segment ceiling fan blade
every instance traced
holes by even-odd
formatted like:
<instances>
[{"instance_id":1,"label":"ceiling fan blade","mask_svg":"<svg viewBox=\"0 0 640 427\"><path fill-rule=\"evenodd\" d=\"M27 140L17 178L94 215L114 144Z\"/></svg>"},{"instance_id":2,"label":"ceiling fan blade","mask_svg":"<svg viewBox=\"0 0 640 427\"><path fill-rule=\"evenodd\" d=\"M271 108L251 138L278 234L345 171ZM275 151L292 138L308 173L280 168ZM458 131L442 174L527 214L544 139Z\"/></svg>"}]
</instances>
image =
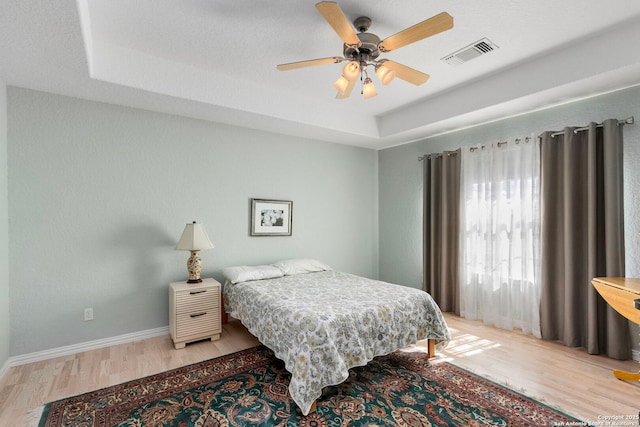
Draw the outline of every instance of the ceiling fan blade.
<instances>
[{"instance_id":1,"label":"ceiling fan blade","mask_svg":"<svg viewBox=\"0 0 640 427\"><path fill-rule=\"evenodd\" d=\"M277 65L277 69L281 71L285 71L290 70L312 66L337 63L342 62L345 58L337 57L327 57L329 58L324 58L308 60Z\"/></svg>"},{"instance_id":2,"label":"ceiling fan blade","mask_svg":"<svg viewBox=\"0 0 640 427\"><path fill-rule=\"evenodd\" d=\"M384 60L383 64L395 72L395 76L401 79L418 86L426 82L430 77L429 75L409 67L393 61L389 60Z\"/></svg>"},{"instance_id":3,"label":"ceiling fan blade","mask_svg":"<svg viewBox=\"0 0 640 427\"><path fill-rule=\"evenodd\" d=\"M351 24L348 20L339 6L336 2L323 1L316 4L317 9L342 40L346 44L360 46L361 42Z\"/></svg>"},{"instance_id":4,"label":"ceiling fan blade","mask_svg":"<svg viewBox=\"0 0 640 427\"><path fill-rule=\"evenodd\" d=\"M439 14L386 38L379 43L378 47L381 51L386 52L397 49L428 37L453 28L453 19L446 11Z\"/></svg>"},{"instance_id":5,"label":"ceiling fan blade","mask_svg":"<svg viewBox=\"0 0 640 427\"><path fill-rule=\"evenodd\" d=\"M358 80L359 79L354 79L350 80L348 85L343 93L339 92L337 93L336 98L339 99L344 99L349 97Z\"/></svg>"}]
</instances>

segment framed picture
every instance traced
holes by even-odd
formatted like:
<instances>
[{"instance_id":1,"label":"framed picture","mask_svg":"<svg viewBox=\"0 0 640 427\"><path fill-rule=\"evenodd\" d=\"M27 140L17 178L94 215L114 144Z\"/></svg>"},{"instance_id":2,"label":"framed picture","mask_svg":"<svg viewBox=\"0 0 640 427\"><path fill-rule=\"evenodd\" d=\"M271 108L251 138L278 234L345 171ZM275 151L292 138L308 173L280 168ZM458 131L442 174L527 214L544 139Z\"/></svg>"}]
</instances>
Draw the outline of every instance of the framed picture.
<instances>
[{"instance_id":1,"label":"framed picture","mask_svg":"<svg viewBox=\"0 0 640 427\"><path fill-rule=\"evenodd\" d=\"M251 199L251 219L250 236L292 236L292 201L257 199Z\"/></svg>"}]
</instances>

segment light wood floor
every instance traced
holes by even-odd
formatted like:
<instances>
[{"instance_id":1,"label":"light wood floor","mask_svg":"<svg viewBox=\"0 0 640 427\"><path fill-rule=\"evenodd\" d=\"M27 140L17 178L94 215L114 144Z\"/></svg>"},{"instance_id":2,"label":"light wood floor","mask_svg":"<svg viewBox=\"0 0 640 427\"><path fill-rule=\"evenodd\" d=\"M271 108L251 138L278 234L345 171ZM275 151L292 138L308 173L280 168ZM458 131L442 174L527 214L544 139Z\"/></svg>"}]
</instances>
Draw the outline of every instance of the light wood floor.
<instances>
[{"instance_id":1,"label":"light wood floor","mask_svg":"<svg viewBox=\"0 0 640 427\"><path fill-rule=\"evenodd\" d=\"M453 333L453 341L438 356L476 373L502 383L584 420L599 421L602 416L628 415L635 418L640 410L640 383L629 383L615 379L611 372L613 368L636 372L640 365L635 361L620 362L600 356L591 356L582 351L543 341L515 332L503 331L447 314L447 321ZM138 378L255 346L259 343L237 321L225 325L221 339L215 342L200 342L175 351L168 336L154 338L10 368L0 383L0 426L37 426L41 408L45 403Z\"/></svg>"}]
</instances>

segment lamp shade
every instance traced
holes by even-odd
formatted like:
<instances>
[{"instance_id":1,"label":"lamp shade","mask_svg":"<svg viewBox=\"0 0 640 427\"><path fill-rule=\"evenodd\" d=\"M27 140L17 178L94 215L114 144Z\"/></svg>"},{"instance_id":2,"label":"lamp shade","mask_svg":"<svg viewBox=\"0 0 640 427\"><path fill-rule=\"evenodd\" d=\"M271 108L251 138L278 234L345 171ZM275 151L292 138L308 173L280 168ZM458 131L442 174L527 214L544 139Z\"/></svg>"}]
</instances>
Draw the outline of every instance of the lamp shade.
<instances>
[{"instance_id":1,"label":"lamp shade","mask_svg":"<svg viewBox=\"0 0 640 427\"><path fill-rule=\"evenodd\" d=\"M352 61L348 63L343 67L343 76L347 79L351 81L356 79L358 76L360 72L360 67L359 63L355 61Z\"/></svg>"},{"instance_id":2,"label":"lamp shade","mask_svg":"<svg viewBox=\"0 0 640 427\"><path fill-rule=\"evenodd\" d=\"M180 239L175 249L178 250L195 251L215 248L210 240L202 224L194 222L192 223L187 223Z\"/></svg>"},{"instance_id":3,"label":"lamp shade","mask_svg":"<svg viewBox=\"0 0 640 427\"><path fill-rule=\"evenodd\" d=\"M381 64L382 65L376 66L376 74L383 84L384 85L388 85L395 76L395 71L394 71L387 67Z\"/></svg>"},{"instance_id":4,"label":"lamp shade","mask_svg":"<svg viewBox=\"0 0 640 427\"><path fill-rule=\"evenodd\" d=\"M344 94L349 84L349 80L347 79L343 76L341 76L333 85L338 91L340 94Z\"/></svg>"},{"instance_id":5,"label":"lamp shade","mask_svg":"<svg viewBox=\"0 0 640 427\"><path fill-rule=\"evenodd\" d=\"M368 77L367 77L364 82L363 91L363 96L365 99L373 97L377 95L377 92L374 85L373 84L372 80Z\"/></svg>"}]
</instances>

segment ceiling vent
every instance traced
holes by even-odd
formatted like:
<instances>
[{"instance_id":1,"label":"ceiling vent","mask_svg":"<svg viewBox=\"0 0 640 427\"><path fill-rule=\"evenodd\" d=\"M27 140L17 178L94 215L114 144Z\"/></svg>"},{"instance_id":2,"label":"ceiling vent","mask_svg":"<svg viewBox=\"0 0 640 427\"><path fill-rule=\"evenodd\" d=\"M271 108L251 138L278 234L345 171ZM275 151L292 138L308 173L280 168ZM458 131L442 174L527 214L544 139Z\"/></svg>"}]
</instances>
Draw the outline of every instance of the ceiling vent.
<instances>
[{"instance_id":1,"label":"ceiling vent","mask_svg":"<svg viewBox=\"0 0 640 427\"><path fill-rule=\"evenodd\" d=\"M440 59L451 65L459 65L485 54L489 53L498 48L499 47L486 38L484 38Z\"/></svg>"}]
</instances>

